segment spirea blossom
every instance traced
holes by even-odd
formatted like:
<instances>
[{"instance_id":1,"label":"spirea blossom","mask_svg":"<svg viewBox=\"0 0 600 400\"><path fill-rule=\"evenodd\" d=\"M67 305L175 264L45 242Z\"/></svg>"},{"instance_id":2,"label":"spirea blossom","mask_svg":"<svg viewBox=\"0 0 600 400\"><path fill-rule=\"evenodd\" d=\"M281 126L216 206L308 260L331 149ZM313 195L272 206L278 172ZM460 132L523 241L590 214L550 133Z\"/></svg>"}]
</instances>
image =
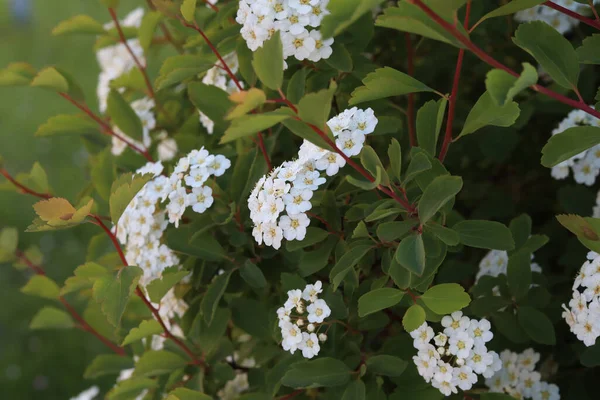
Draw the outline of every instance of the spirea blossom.
<instances>
[{"instance_id":1,"label":"spirea blossom","mask_svg":"<svg viewBox=\"0 0 600 400\"><path fill-rule=\"evenodd\" d=\"M288 298L282 307L277 310L277 314L282 337L282 344L283 349L293 354L299 349L305 358L312 358L319 354L320 348L320 342L326 342L327 336L323 333L319 333L319 330L323 325L325 319L330 316L331 310L325 301L317 297L323 291L321 281L318 281L313 284L309 284L302 290L299 289L287 291Z\"/></svg>"},{"instance_id":2,"label":"spirea blossom","mask_svg":"<svg viewBox=\"0 0 600 400\"><path fill-rule=\"evenodd\" d=\"M469 390L478 381L478 374L487 378L493 376L501 367L500 358L496 352L487 350L486 343L493 338L490 322L485 319L478 320L467 318L460 310L442 318L441 323L444 330L436 334L434 330L425 322L418 328L409 333L413 339L413 345L418 351L417 355L413 357L413 361L417 367L418 373L429 383L447 397L460 390Z\"/></svg>"},{"instance_id":3,"label":"spirea blossom","mask_svg":"<svg viewBox=\"0 0 600 400\"><path fill-rule=\"evenodd\" d=\"M318 29L325 15L329 14L327 7L329 0L240 0L236 21L242 25L241 34L246 41L248 48L255 51L278 30L280 32L284 58L294 56L298 61L307 59L314 62L329 58L332 53L333 38L323 38L321 33Z\"/></svg>"},{"instance_id":4,"label":"spirea blossom","mask_svg":"<svg viewBox=\"0 0 600 400\"><path fill-rule=\"evenodd\" d=\"M595 146L572 157L560 163L552 168L551 173L552 177L559 180L567 178L572 170L575 182L589 186L594 184L600 172L600 145ZM580 110L575 110L570 112L567 116L552 133L554 135L559 134L570 128L578 126L600 126L600 120Z\"/></svg>"},{"instance_id":5,"label":"spirea blossom","mask_svg":"<svg viewBox=\"0 0 600 400\"><path fill-rule=\"evenodd\" d=\"M588 255L588 259L583 265L575 280L572 288L573 292L572 298L567 306L563 304L564 311L562 315L572 331L577 337L581 341L587 346L593 346L600 335L600 255L591 251Z\"/></svg>"},{"instance_id":6,"label":"spirea blossom","mask_svg":"<svg viewBox=\"0 0 600 400\"><path fill-rule=\"evenodd\" d=\"M312 208L311 199L320 186L326 182L325 176L333 176L347 163L342 156L334 152L323 149L305 140L299 150L297 159L285 162L260 179L248 199L250 215L254 225L253 235L257 243L279 249L283 240L304 240L310 221L306 213ZM361 110L355 107L329 120L328 125L332 130L338 147L348 156L358 155L364 144L366 135L373 132L378 122L371 109Z\"/></svg>"},{"instance_id":7,"label":"spirea blossom","mask_svg":"<svg viewBox=\"0 0 600 400\"><path fill-rule=\"evenodd\" d=\"M541 374L535 370L536 365L540 358L540 354L529 348L521 353L517 353L506 350L500 354L502 368L492 376L487 378L485 382L491 392L504 393L519 399L550 400L560 400L560 395L558 386L541 381Z\"/></svg>"},{"instance_id":8,"label":"spirea blossom","mask_svg":"<svg viewBox=\"0 0 600 400\"><path fill-rule=\"evenodd\" d=\"M580 21L565 14L559 11L546 6L538 5L531 8L517 12L515 15L515 19L519 22L541 21L545 22L562 34L569 32L574 27L578 26ZM553 3L580 14L590 13L590 7L572 0L554 0ZM593 3L596 4L600 2L600 0L594 0Z\"/></svg>"},{"instance_id":9,"label":"spirea blossom","mask_svg":"<svg viewBox=\"0 0 600 400\"><path fill-rule=\"evenodd\" d=\"M491 250L484 256L479 265L479 269L476 276L476 283L482 276L489 276L496 277L500 275L507 275L508 259L508 254L506 251L496 250ZM542 270L538 263L532 262L531 267L532 272L542 272ZM533 259L533 254L531 258Z\"/></svg>"},{"instance_id":10,"label":"spirea blossom","mask_svg":"<svg viewBox=\"0 0 600 400\"><path fill-rule=\"evenodd\" d=\"M139 174L151 173L154 178L147 182L131 201L123 213L116 226L118 240L125 245L125 253L128 263L141 267L145 271L140 283L144 285L159 277L166 267L179 265L179 259L165 244L161 243L163 234L170 222L177 227L186 209L190 206L194 212L203 213L213 204L212 188L205 184L210 176L221 176L231 165L230 161L222 155L212 155L205 148L194 150L178 161L173 173L169 176L161 175L163 168L162 163L149 163L135 172Z\"/></svg>"},{"instance_id":11,"label":"spirea blossom","mask_svg":"<svg viewBox=\"0 0 600 400\"><path fill-rule=\"evenodd\" d=\"M135 61L124 44L120 43L110 46L104 47L97 51L97 60L101 70L97 88L97 93L99 104L99 108L103 113L106 109L106 104L108 95L110 91L110 82L136 67ZM144 13L144 9L140 7L129 13L120 23L121 27L125 27L140 28ZM145 64L144 51L137 37L127 40L128 46L140 61ZM103 26L107 30L115 28L114 22L109 22Z\"/></svg>"}]
</instances>

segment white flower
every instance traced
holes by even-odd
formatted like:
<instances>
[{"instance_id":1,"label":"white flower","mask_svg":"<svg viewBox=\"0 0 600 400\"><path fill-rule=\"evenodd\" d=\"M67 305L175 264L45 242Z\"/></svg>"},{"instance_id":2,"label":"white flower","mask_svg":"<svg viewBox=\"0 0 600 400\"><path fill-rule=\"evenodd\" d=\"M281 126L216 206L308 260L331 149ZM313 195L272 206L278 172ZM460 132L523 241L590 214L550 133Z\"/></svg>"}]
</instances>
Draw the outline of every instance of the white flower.
<instances>
[{"instance_id":1,"label":"white flower","mask_svg":"<svg viewBox=\"0 0 600 400\"><path fill-rule=\"evenodd\" d=\"M318 189L318 187L326 182L325 178L320 177L320 173L317 171L306 171L299 174L294 181L294 187L298 189L307 189L311 191L314 191Z\"/></svg>"},{"instance_id":2,"label":"white flower","mask_svg":"<svg viewBox=\"0 0 600 400\"><path fill-rule=\"evenodd\" d=\"M283 340L282 344L285 348L287 345L288 349L294 348L298 348L303 339L302 333L299 327L295 324L289 323L291 322L287 322L282 325L281 331L283 336Z\"/></svg>"},{"instance_id":3,"label":"white flower","mask_svg":"<svg viewBox=\"0 0 600 400\"><path fill-rule=\"evenodd\" d=\"M417 349L421 349L427 346L431 340L434 336L434 332L432 328L428 326L425 321L421 326L409 333L414 340L412 345Z\"/></svg>"},{"instance_id":4,"label":"white flower","mask_svg":"<svg viewBox=\"0 0 600 400\"><path fill-rule=\"evenodd\" d=\"M449 337L449 352L459 358L466 358L470 355L470 350L473 348L474 342L473 338L465 331L460 331Z\"/></svg>"},{"instance_id":5,"label":"white flower","mask_svg":"<svg viewBox=\"0 0 600 400\"><path fill-rule=\"evenodd\" d=\"M460 331L465 331L469 328L470 324L470 319L463 315L462 311L456 311L450 315L442 317L441 323L444 328L444 332L447 336L452 337L456 333Z\"/></svg>"},{"instance_id":6,"label":"white flower","mask_svg":"<svg viewBox=\"0 0 600 400\"><path fill-rule=\"evenodd\" d=\"M312 207L310 200L313 196L313 192L308 188L304 189L295 187L289 193L284 195L283 198L288 214L296 214L303 213L311 209Z\"/></svg>"},{"instance_id":7,"label":"white flower","mask_svg":"<svg viewBox=\"0 0 600 400\"><path fill-rule=\"evenodd\" d=\"M541 376L538 372L534 371L522 371L519 377L519 381L516 387L524 397L531 397L536 384L540 381Z\"/></svg>"},{"instance_id":8,"label":"white flower","mask_svg":"<svg viewBox=\"0 0 600 400\"><path fill-rule=\"evenodd\" d=\"M437 368L434 374L433 380L439 382L452 382L453 372L454 368L448 363L442 361L438 361Z\"/></svg>"},{"instance_id":9,"label":"white flower","mask_svg":"<svg viewBox=\"0 0 600 400\"><path fill-rule=\"evenodd\" d=\"M302 350L302 355L306 358L310 359L317 355L320 350L319 339L315 333L308 333L304 332L302 335L302 340L298 347L298 348Z\"/></svg>"},{"instance_id":10,"label":"white flower","mask_svg":"<svg viewBox=\"0 0 600 400\"><path fill-rule=\"evenodd\" d=\"M436 345L437 346L445 346L448 340L448 337L444 334L442 333L440 333L434 337L434 342Z\"/></svg>"},{"instance_id":11,"label":"white flower","mask_svg":"<svg viewBox=\"0 0 600 400\"><path fill-rule=\"evenodd\" d=\"M486 319L482 319L478 321L471 320L468 330L469 333L474 340L474 344L484 344L488 342L493 338L493 334L490 330L491 326L490 322Z\"/></svg>"},{"instance_id":12,"label":"white flower","mask_svg":"<svg viewBox=\"0 0 600 400\"><path fill-rule=\"evenodd\" d=\"M308 313L309 311L308 321L312 323L321 323L331 314L331 310L324 300L319 299L311 303L307 308Z\"/></svg>"},{"instance_id":13,"label":"white flower","mask_svg":"<svg viewBox=\"0 0 600 400\"><path fill-rule=\"evenodd\" d=\"M365 135L357 131L350 132L348 131L344 131L340 133L336 139L336 145L346 156L351 157L359 154L362 149L365 139Z\"/></svg>"},{"instance_id":14,"label":"white flower","mask_svg":"<svg viewBox=\"0 0 600 400\"><path fill-rule=\"evenodd\" d=\"M193 188L197 188L202 187L210 175L208 169L203 167L197 168L192 168L188 175L185 176L184 180L187 185Z\"/></svg>"},{"instance_id":15,"label":"white flower","mask_svg":"<svg viewBox=\"0 0 600 400\"><path fill-rule=\"evenodd\" d=\"M287 292L288 298L284 305L285 309L287 310L291 310L296 307L297 307L302 304L301 299L302 301L303 294L301 290L297 289L293 290L291 290Z\"/></svg>"},{"instance_id":16,"label":"white flower","mask_svg":"<svg viewBox=\"0 0 600 400\"><path fill-rule=\"evenodd\" d=\"M203 186L192 189L192 193L188 194L187 203L192 206L193 211L199 213L203 213L212 205L214 200L212 196L212 189L208 186Z\"/></svg>"},{"instance_id":17,"label":"white flower","mask_svg":"<svg viewBox=\"0 0 600 400\"><path fill-rule=\"evenodd\" d=\"M306 234L306 229L310 223L310 221L306 214L300 213L302 214L289 214L281 217L279 224L279 227L283 230L283 234L286 240L297 240L301 241L305 238Z\"/></svg>"},{"instance_id":18,"label":"white flower","mask_svg":"<svg viewBox=\"0 0 600 400\"><path fill-rule=\"evenodd\" d=\"M532 394L532 400L560 400L559 387L553 384L550 384L546 382L536 382L533 389Z\"/></svg>"},{"instance_id":19,"label":"white flower","mask_svg":"<svg viewBox=\"0 0 600 400\"><path fill-rule=\"evenodd\" d=\"M490 365L494 362L494 358L492 354L488 352L487 348L483 345L476 345L470 352L469 356L466 360L466 365L473 369L477 374L483 374Z\"/></svg>"},{"instance_id":20,"label":"white flower","mask_svg":"<svg viewBox=\"0 0 600 400\"><path fill-rule=\"evenodd\" d=\"M323 39L321 32L313 29L310 33L310 37L315 41L315 45L314 49L307 58L311 61L316 62L320 61L322 59L328 59L332 55L333 51L331 46L335 40L333 38Z\"/></svg>"},{"instance_id":21,"label":"white flower","mask_svg":"<svg viewBox=\"0 0 600 400\"><path fill-rule=\"evenodd\" d=\"M375 129L378 123L378 119L374 116L374 111L370 108L366 110L357 110L352 119L349 128L350 130L357 131L365 135L372 133Z\"/></svg>"},{"instance_id":22,"label":"white flower","mask_svg":"<svg viewBox=\"0 0 600 400\"><path fill-rule=\"evenodd\" d=\"M326 172L327 176L332 176L338 173L340 168L344 167L346 163L345 159L340 155L336 153L332 152L328 152L315 162L315 165L318 170Z\"/></svg>"},{"instance_id":23,"label":"white flower","mask_svg":"<svg viewBox=\"0 0 600 400\"><path fill-rule=\"evenodd\" d=\"M307 301L314 302L318 299L318 295L323 292L322 285L322 281L318 281L314 283L316 284L311 284L307 285L302 294L302 298Z\"/></svg>"},{"instance_id":24,"label":"white flower","mask_svg":"<svg viewBox=\"0 0 600 400\"><path fill-rule=\"evenodd\" d=\"M463 367L453 369L454 384L463 390L470 390L477 381L478 380L477 376L470 367L466 366L461 366Z\"/></svg>"},{"instance_id":25,"label":"white flower","mask_svg":"<svg viewBox=\"0 0 600 400\"><path fill-rule=\"evenodd\" d=\"M223 175L226 170L231 166L230 160L225 157L221 155L216 155L212 161L208 163L207 168L210 173L217 177Z\"/></svg>"}]
</instances>

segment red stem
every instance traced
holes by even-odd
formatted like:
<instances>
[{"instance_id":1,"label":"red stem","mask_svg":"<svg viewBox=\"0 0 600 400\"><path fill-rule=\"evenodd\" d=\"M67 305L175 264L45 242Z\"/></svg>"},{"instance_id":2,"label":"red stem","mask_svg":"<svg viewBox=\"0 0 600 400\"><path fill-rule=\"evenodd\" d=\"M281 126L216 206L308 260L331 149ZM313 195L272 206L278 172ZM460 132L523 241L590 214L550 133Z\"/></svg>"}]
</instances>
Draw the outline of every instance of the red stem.
<instances>
[{"instance_id":1,"label":"red stem","mask_svg":"<svg viewBox=\"0 0 600 400\"><path fill-rule=\"evenodd\" d=\"M546 6L578 20L588 25L600 30L600 23L597 21L586 17L576 12L570 10L551 1L547 1L541 4ZM593 7L591 8L595 11Z\"/></svg>"},{"instance_id":2,"label":"red stem","mask_svg":"<svg viewBox=\"0 0 600 400\"><path fill-rule=\"evenodd\" d=\"M172 334L162 319L157 308L156 309L146 297L138 285L136 288L136 295L143 301L146 306L152 313L163 329L165 336L173 341L178 346L193 360L193 364L205 367L206 365L204 361L196 356L188 347L185 343ZM119 243L116 237L106 225L102 221L98 216L92 216L96 221L97 224L104 230L111 240L121 259L125 267L128 266L126 259Z\"/></svg>"},{"instance_id":3,"label":"red stem","mask_svg":"<svg viewBox=\"0 0 600 400\"><path fill-rule=\"evenodd\" d=\"M114 9L112 8L107 8L115 25L115 27L119 35L120 41L124 45L134 61L134 62L142 74L147 88L149 96L153 99L155 99L155 93L153 89L152 84L150 80L146 70L146 66L142 64L129 45L120 25L120 22Z\"/></svg>"},{"instance_id":4,"label":"red stem","mask_svg":"<svg viewBox=\"0 0 600 400\"><path fill-rule=\"evenodd\" d=\"M85 321L68 301L64 297L60 296L58 299L64 306L71 315L80 325L82 329L90 333L100 340L104 344L120 356L125 356L126 354L123 348L116 345L98 332ZM38 275L45 275L45 272L41 266L35 265L21 250L16 250L15 255Z\"/></svg>"},{"instance_id":5,"label":"red stem","mask_svg":"<svg viewBox=\"0 0 600 400\"><path fill-rule=\"evenodd\" d=\"M105 122L99 117L92 112L84 103L80 103L72 98L71 96L63 92L61 92L58 94L64 98L91 118L97 123L99 124L103 131L105 133L111 136L114 136L126 143L128 147L140 154L150 162L155 162L151 156L147 150L142 149L136 145L126 138L118 134Z\"/></svg>"},{"instance_id":6,"label":"red stem","mask_svg":"<svg viewBox=\"0 0 600 400\"><path fill-rule=\"evenodd\" d=\"M417 142L415 126L414 114L414 93L410 93L408 96L407 121L409 132L409 139L411 147L417 146ZM414 74L414 52L411 38L411 34L407 32L405 35L405 39L407 55L407 69L408 75L413 76Z\"/></svg>"},{"instance_id":7,"label":"red stem","mask_svg":"<svg viewBox=\"0 0 600 400\"><path fill-rule=\"evenodd\" d=\"M307 215L318 220L324 224L329 233L334 234L338 236L343 239L344 236L342 232L337 231L323 218L318 215L311 212L306 212Z\"/></svg>"},{"instance_id":8,"label":"red stem","mask_svg":"<svg viewBox=\"0 0 600 400\"><path fill-rule=\"evenodd\" d=\"M458 40L483 61L495 68L501 69L515 77L519 77L521 75L499 62L478 47L452 25L446 21L420 0L410 0L425 12L430 18ZM600 111L597 111L583 102L574 100L553 91L540 85L536 84L529 86L534 90L544 94L558 101L584 111L589 114L600 119Z\"/></svg>"},{"instance_id":9,"label":"red stem","mask_svg":"<svg viewBox=\"0 0 600 400\"><path fill-rule=\"evenodd\" d=\"M2 175L9 181L14 185L20 189L24 193L30 194L37 197L45 199L49 199L53 196L47 193L40 193L33 190L25 186L14 179L4 168L0 168L0 174Z\"/></svg>"},{"instance_id":10,"label":"red stem","mask_svg":"<svg viewBox=\"0 0 600 400\"><path fill-rule=\"evenodd\" d=\"M299 389L289 394L280 397L276 400L288 400L293 398L303 393L304 391L304 389Z\"/></svg>"},{"instance_id":11,"label":"red stem","mask_svg":"<svg viewBox=\"0 0 600 400\"><path fill-rule=\"evenodd\" d=\"M460 49L458 55L456 65L452 89L449 101L449 108L444 139L439 154L439 160L443 162L447 153L450 144L452 140L452 131L456 104L462 66L464 55L464 49ZM471 7L471 1L469 0L466 6L466 12L464 22L464 28L468 29L469 18Z\"/></svg>"}]
</instances>

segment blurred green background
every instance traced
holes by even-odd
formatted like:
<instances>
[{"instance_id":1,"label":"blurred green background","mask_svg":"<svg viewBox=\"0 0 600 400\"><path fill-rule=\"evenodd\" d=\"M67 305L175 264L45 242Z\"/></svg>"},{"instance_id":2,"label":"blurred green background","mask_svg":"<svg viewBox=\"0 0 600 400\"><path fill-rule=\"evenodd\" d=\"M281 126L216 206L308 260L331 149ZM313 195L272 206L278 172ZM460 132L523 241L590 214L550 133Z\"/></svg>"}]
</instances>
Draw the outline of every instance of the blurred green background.
<instances>
[{"instance_id":1,"label":"blurred green background","mask_svg":"<svg viewBox=\"0 0 600 400\"><path fill-rule=\"evenodd\" d=\"M32 317L47 301L22 294L19 290L28 280L31 272L17 270L8 265L0 265L0 318L0 399L30 399L61 400L68 399L95 383L82 379L83 371L96 354L106 352L105 348L91 336L79 330L53 331L29 331L28 325ZM80 140L63 137L47 139L33 137L37 127L54 114L75 112L72 107L54 93L19 87L2 87L0 93L0 154L4 160L5 168L12 174L29 171L34 161L39 161L47 172L53 193L72 200L87 184L85 166L87 154ZM95 87L99 70L93 49L94 38L90 36L74 36L52 37L51 30L60 21L77 14L87 14L105 23L111 17L97 0L29 0L20 4L30 3L29 18L26 22L15 17L13 4L24 0L0 0L0 69L15 61L27 62L38 68L49 65L59 66L72 73L83 88L90 106L96 110ZM30 244L38 244L44 254L44 266L49 276L61 284L85 258L85 246L90 236L98 232L91 226L49 233L23 233L34 215L31 205L37 200L29 196L0 190L0 227L13 226L20 230L19 248L24 249ZM121 16L144 1L124 0L118 12ZM83 304L74 298L73 303L81 313Z\"/></svg>"}]
</instances>

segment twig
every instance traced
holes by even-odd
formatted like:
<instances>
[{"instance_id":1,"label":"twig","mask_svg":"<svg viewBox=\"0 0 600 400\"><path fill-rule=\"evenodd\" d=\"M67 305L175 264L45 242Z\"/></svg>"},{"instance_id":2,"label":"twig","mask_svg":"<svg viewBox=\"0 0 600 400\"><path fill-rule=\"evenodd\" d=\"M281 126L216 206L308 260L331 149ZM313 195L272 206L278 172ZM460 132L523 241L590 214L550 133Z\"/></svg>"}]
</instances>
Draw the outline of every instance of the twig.
<instances>
[{"instance_id":1,"label":"twig","mask_svg":"<svg viewBox=\"0 0 600 400\"><path fill-rule=\"evenodd\" d=\"M33 190L27 187L20 183L10 175L6 169L2 168L0 168L0 174L2 175L9 181L14 185L20 189L23 193L29 194L40 198L47 199L51 198L53 196L47 193L40 193Z\"/></svg>"},{"instance_id":2,"label":"twig","mask_svg":"<svg viewBox=\"0 0 600 400\"><path fill-rule=\"evenodd\" d=\"M289 394L280 397L276 400L288 400L293 398L303 393L304 391L304 389L299 389Z\"/></svg>"},{"instance_id":3,"label":"twig","mask_svg":"<svg viewBox=\"0 0 600 400\"><path fill-rule=\"evenodd\" d=\"M598 21L598 17L597 12L593 6L594 3L590 4L593 11L596 17L596 20L591 19L584 16L578 13L568 9L551 1L547 1L541 4L546 6L562 13L568 16L576 19L584 23L597 29L600 29L600 22Z\"/></svg>"}]
</instances>

